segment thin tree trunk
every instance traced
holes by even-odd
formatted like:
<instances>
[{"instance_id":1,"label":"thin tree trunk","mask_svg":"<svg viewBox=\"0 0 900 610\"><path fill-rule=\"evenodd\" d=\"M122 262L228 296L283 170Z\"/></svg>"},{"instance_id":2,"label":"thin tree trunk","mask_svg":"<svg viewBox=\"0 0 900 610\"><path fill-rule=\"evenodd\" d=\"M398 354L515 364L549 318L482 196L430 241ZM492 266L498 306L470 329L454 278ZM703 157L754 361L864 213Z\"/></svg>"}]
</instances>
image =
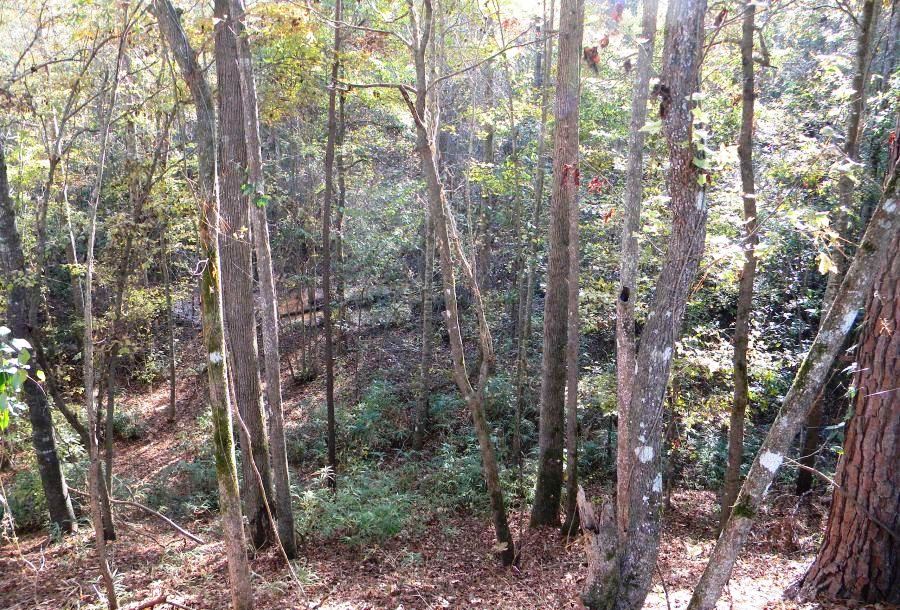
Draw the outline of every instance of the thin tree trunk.
<instances>
[{"instance_id":1,"label":"thin tree trunk","mask_svg":"<svg viewBox=\"0 0 900 610\"><path fill-rule=\"evenodd\" d=\"M900 346L900 333L896 332L900 313L900 233L895 233L890 246L885 251L879 274L869 295L858 351L853 414L848 424L844 450L835 478L838 488L834 491L824 542L815 561L803 579L801 590L808 597L842 598L868 603L900 604L900 492L900 402L896 397Z\"/></svg>"},{"instance_id":2,"label":"thin tree trunk","mask_svg":"<svg viewBox=\"0 0 900 610\"><path fill-rule=\"evenodd\" d=\"M259 281L265 375L265 393L268 410L269 437L275 494L274 500L278 539L287 557L291 560L297 556L283 418L278 312L276 292L266 212L266 205L255 79L253 74L251 53L244 25L245 8L243 0L231 0L235 26L234 38L237 49L240 85L247 153L248 175L256 198L249 207L256 258L256 268Z\"/></svg>"},{"instance_id":3,"label":"thin tree trunk","mask_svg":"<svg viewBox=\"0 0 900 610\"><path fill-rule=\"evenodd\" d=\"M70 533L76 529L76 522L71 500L57 451L53 428L52 416L46 396L30 376L24 386L24 395L32 428L32 441L43 491L47 502L51 523L63 533ZM0 139L0 248L6 255L7 266L4 270L7 277L27 277L27 270L19 232L15 223L15 207L10 195L5 157L4 142ZM26 286L19 282L11 282L12 286L7 295L7 314L12 336L33 342L28 321L29 303L32 293Z\"/></svg>"},{"instance_id":4,"label":"thin tree trunk","mask_svg":"<svg viewBox=\"0 0 900 610\"><path fill-rule=\"evenodd\" d=\"M854 324L859 308L863 306L879 267L878 262L889 255L888 247L900 228L900 206L896 198L896 169L897 149L895 145L891 159L892 168L879 205L866 231L838 292L783 402L779 414L766 437L740 491L731 515L720 536L690 603L691 610L712 610L729 578L738 554L748 538L753 519L788 450L801 426L813 401L820 390L843 343Z\"/></svg>"},{"instance_id":5,"label":"thin tree trunk","mask_svg":"<svg viewBox=\"0 0 900 610\"><path fill-rule=\"evenodd\" d=\"M153 5L163 37L175 57L194 102L197 118L195 133L199 161L200 177L199 236L201 255L206 261L200 279L200 291L204 348L208 357L209 402L213 421L213 437L225 549L228 565L233 610L250 610L254 607L238 485L231 408L228 390L221 290L218 257L219 243L217 234L220 226L216 165L215 124L212 96L194 50L190 46L170 0L154 0Z\"/></svg>"},{"instance_id":6,"label":"thin tree trunk","mask_svg":"<svg viewBox=\"0 0 900 610\"><path fill-rule=\"evenodd\" d=\"M740 277L734 335L733 369L734 394L730 417L728 441L728 461L725 474L720 516L720 528L726 523L740 487L744 434L744 420L749 401L748 358L748 344L756 266L755 249L758 243L758 230L755 182L752 154L755 92L755 79L753 57L756 6L752 0L748 0L744 6L741 47L741 61L743 77L742 118L738 147L744 212L743 245L744 261Z\"/></svg>"},{"instance_id":7,"label":"thin tree trunk","mask_svg":"<svg viewBox=\"0 0 900 610\"><path fill-rule=\"evenodd\" d=\"M161 232L160 248L162 257L161 264L165 295L166 303L169 356L168 362L169 376L169 401L167 418L170 423L175 421L176 417L176 344L170 273L170 266L171 262L169 254L166 233L168 225L163 225Z\"/></svg>"},{"instance_id":8,"label":"thin tree trunk","mask_svg":"<svg viewBox=\"0 0 900 610\"><path fill-rule=\"evenodd\" d=\"M536 86L540 88L541 100L541 121L538 135L534 187L534 198L531 227L528 233L529 248L526 272L523 277L523 287L520 298L519 331L517 342L515 422L513 444L513 458L519 464L522 459L521 434L521 423L525 406L526 382L528 371L528 349L532 333L532 304L537 261L541 218L542 212L546 157L546 138L551 91L550 75L552 60L552 36L547 35L542 50L538 55L536 70L541 72L541 78L536 80ZM548 14L545 9L543 32L550 32L553 28L555 8L555 1L551 0Z\"/></svg>"},{"instance_id":9,"label":"thin tree trunk","mask_svg":"<svg viewBox=\"0 0 900 610\"><path fill-rule=\"evenodd\" d=\"M247 179L248 153L246 142L249 136L244 123L244 110L239 63L240 54L236 33L239 26L230 0L216 0L214 14L216 19L215 42L219 116L218 164L221 217L224 229L219 235L224 319L227 350L233 364L230 368L238 411L246 426L239 426L242 457L241 464L245 483L242 493L245 512L254 546L260 548L274 541L274 524L270 523L265 507L265 498L273 498L272 472L260 388L259 360L252 288L253 269L252 265L250 201L243 187ZM258 469L262 485L256 485Z\"/></svg>"},{"instance_id":10,"label":"thin tree trunk","mask_svg":"<svg viewBox=\"0 0 900 610\"><path fill-rule=\"evenodd\" d=\"M430 379L430 372L432 360L433 329L432 318L433 301L432 296L432 288L434 273L434 232L433 219L430 211L426 208L424 227L424 250L422 274L422 292L421 299L422 311L420 381L419 395L417 399L415 421L413 435L413 449L418 451L422 449L429 419Z\"/></svg>"},{"instance_id":11,"label":"thin tree trunk","mask_svg":"<svg viewBox=\"0 0 900 610\"><path fill-rule=\"evenodd\" d=\"M860 17L853 80L853 97L850 102L843 152L849 161L859 162L860 156L861 131L864 121L874 33L876 29L878 18L875 0L864 0ZM838 179L838 191L837 217L834 224L838 237L838 242L829 254L834 265L829 273L821 308L824 313L829 309L840 286L849 263L850 247L856 240L857 230L853 212L855 180L845 174ZM801 465L808 468L815 468L823 412L822 395L808 412L800 461ZM800 496L810 490L812 483L811 471L801 468L797 476L796 493Z\"/></svg>"},{"instance_id":12,"label":"thin tree trunk","mask_svg":"<svg viewBox=\"0 0 900 610\"><path fill-rule=\"evenodd\" d=\"M636 343L635 328L635 306L637 299L638 266L640 256L637 237L640 230L640 219L642 198L643 156L645 134L642 130L646 120L657 25L658 0L646 0L643 4L641 40L639 45L632 98L625 200L624 204L622 231L620 239L619 292L616 304L616 365L618 426L617 430L619 449L616 456L617 498L627 498L633 441L628 438L628 412L635 376ZM628 504L621 501L617 507L617 521L620 536L624 536L628 518Z\"/></svg>"},{"instance_id":13,"label":"thin tree trunk","mask_svg":"<svg viewBox=\"0 0 900 610\"><path fill-rule=\"evenodd\" d=\"M577 191L571 201L569 239L568 315L566 358L566 497L565 519L561 533L567 536L575 535L579 528L579 518L577 501L578 479L577 461L578 457L578 389L580 344L579 323L579 227L580 215Z\"/></svg>"},{"instance_id":14,"label":"thin tree trunk","mask_svg":"<svg viewBox=\"0 0 900 610\"><path fill-rule=\"evenodd\" d=\"M337 333L337 352L339 356L346 352L346 308L344 250L343 226L346 201L346 169L343 149L346 131L345 114L345 95L341 93L338 100L338 123L336 139L336 156L338 191L338 198L335 222L334 257L336 264L335 271L336 297L338 310Z\"/></svg>"},{"instance_id":15,"label":"thin tree trunk","mask_svg":"<svg viewBox=\"0 0 900 610\"><path fill-rule=\"evenodd\" d=\"M112 115L116 105L118 81L123 62L129 26L129 12L126 4L124 11L123 30L120 34L118 49L106 113L102 120L100 152L96 180L91 193L89 203L88 239L85 264L83 301L84 305L84 328L82 356L85 409L89 439L88 453L89 459L88 477L90 513L95 535L95 546L101 577L104 583L108 607L113 610L118 609L118 601L113 578L107 556L107 538L104 531L103 514L100 503L101 487L103 479L100 450L97 434L99 420L95 398L95 384L93 324L93 280L97 217L105 168Z\"/></svg>"},{"instance_id":16,"label":"thin tree trunk","mask_svg":"<svg viewBox=\"0 0 900 610\"><path fill-rule=\"evenodd\" d=\"M564 396L566 381L566 349L568 318L569 250L570 214L579 188L578 117L584 10L584 0L562 0L560 7L559 50L555 107L555 119L553 185L550 214L548 276L545 305L541 386L538 466L534 500L530 521L530 526L559 526L559 513L563 474L564 414Z\"/></svg>"},{"instance_id":17,"label":"thin tree trunk","mask_svg":"<svg viewBox=\"0 0 900 610\"><path fill-rule=\"evenodd\" d=\"M431 213L434 219L435 234L446 304L444 319L449 335L454 379L471 413L480 448L484 475L489 497L497 544L495 548L505 566L514 562L516 553L506 514L498 465L491 437L491 431L484 412L484 392L494 361L493 344L477 279L469 261L462 249L453 218L450 214L439 172L434 147L437 119L431 112L440 109L431 107L426 58L430 38L434 33L433 11L431 0L423 0L422 15L418 16L412 5L413 0L407 0L414 40L413 51L416 73L415 102L411 101L407 89L400 89L413 116L416 126L416 148L421 161ZM481 357L477 381L474 387L468 377L458 311L455 274L453 259L454 253L472 292L473 307L478 323L479 346Z\"/></svg>"},{"instance_id":18,"label":"thin tree trunk","mask_svg":"<svg viewBox=\"0 0 900 610\"><path fill-rule=\"evenodd\" d=\"M334 184L334 165L337 134L337 83L340 69L341 31L340 23L342 19L342 0L336 0L333 57L331 69L331 86L329 90L328 117L328 132L325 157L325 188L322 218L322 238L323 256L322 260L323 316L325 339L325 355L328 462L330 472L329 485L332 489L336 489L336 471L337 467L336 444L334 386L334 363L331 276L332 240L331 236L332 206L335 191Z\"/></svg>"}]
</instances>

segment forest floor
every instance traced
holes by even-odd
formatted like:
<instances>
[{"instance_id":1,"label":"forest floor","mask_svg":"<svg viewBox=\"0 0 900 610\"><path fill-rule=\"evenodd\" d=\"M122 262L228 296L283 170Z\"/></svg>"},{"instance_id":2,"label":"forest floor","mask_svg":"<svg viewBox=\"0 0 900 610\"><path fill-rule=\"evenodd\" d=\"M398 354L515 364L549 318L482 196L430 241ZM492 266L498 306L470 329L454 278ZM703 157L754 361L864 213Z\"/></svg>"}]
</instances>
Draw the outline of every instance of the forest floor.
<instances>
[{"instance_id":1,"label":"forest floor","mask_svg":"<svg viewBox=\"0 0 900 610\"><path fill-rule=\"evenodd\" d=\"M576 600L584 582L585 562L580 539L565 541L557 532L527 530L527 514L512 510L510 518L521 553L519 566L504 570L491 555L493 535L486 515L452 514L433 515L412 530L362 550L344 544L301 541L300 560L294 562L300 585L291 578L276 550L260 552L251 562L258 610L297 608L331 610L463 608L470 609L549 609L582 607ZM184 608L214 610L228 608L227 572L217 519L209 510L178 522L205 542L195 544L156 517L133 507L118 507L119 539L111 545L120 600L125 608L164 595ZM814 557L825 512L821 497L800 514L794 496L775 493L769 509L762 514L719 607L743 610L813 608L782 599L784 590L801 576ZM102 609L90 527L84 521L77 534L53 543L45 533L25 534L0 546L0 609ZM196 378L179 384L179 417L175 424L165 424L167 389L162 385L130 394L121 406L140 420L146 432L137 441L117 442L116 475L134 485L154 481L166 468L196 452L205 441L196 437L197 419L203 415L202 385ZM715 541L716 501L712 492L675 490L667 514L656 576L646 608L664 610L684 608ZM321 379L306 385L285 383L286 421L296 423L319 398ZM405 350L403 345L378 339L367 346L367 359L388 358L386 362L367 362L364 368L381 374L391 370L408 377L408 367L389 360ZM339 391L349 393L362 382L344 381ZM603 489L588 489L598 498Z\"/></svg>"}]
</instances>

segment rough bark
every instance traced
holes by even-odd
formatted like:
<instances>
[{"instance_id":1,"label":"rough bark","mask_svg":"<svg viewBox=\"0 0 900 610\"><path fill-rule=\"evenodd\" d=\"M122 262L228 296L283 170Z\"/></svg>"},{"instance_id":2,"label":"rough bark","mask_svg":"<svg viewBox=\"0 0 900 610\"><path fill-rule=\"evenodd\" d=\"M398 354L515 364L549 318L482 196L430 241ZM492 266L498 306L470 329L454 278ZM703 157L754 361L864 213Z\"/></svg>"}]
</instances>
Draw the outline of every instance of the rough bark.
<instances>
[{"instance_id":1,"label":"rough bark","mask_svg":"<svg viewBox=\"0 0 900 610\"><path fill-rule=\"evenodd\" d=\"M239 53L236 32L239 27L230 0L216 0L214 14L216 19L215 42L219 124L217 167L219 183L221 221L223 230L219 232L222 299L227 351L233 366L229 367L238 412L245 425L239 427L242 458L241 465L245 483L242 492L245 514L249 523L252 542L257 549L274 541L274 532L265 509L265 498L274 498L267 436L260 389L259 361L252 286L253 271L252 263L249 198L244 187L247 177L248 159L239 63ZM260 473L261 485L255 484L257 469Z\"/></svg>"},{"instance_id":2,"label":"rough bark","mask_svg":"<svg viewBox=\"0 0 900 610\"><path fill-rule=\"evenodd\" d=\"M77 527L71 500L56 448L51 411L45 395L30 376L24 386L24 396L32 429L32 440L43 491L47 502L51 523L63 533L70 533ZM6 254L4 274L13 281L6 300L8 323L13 336L33 342L28 321L29 303L32 294L24 282L27 272L25 259L20 236L15 223L15 206L10 196L5 157L4 143L0 139L0 250Z\"/></svg>"},{"instance_id":3,"label":"rough bark","mask_svg":"<svg viewBox=\"0 0 900 610\"><path fill-rule=\"evenodd\" d=\"M752 0L745 3L740 47L743 82L741 127L738 145L744 216L743 236L743 248L744 260L740 276L734 334L733 369L734 393L730 416L728 440L728 460L725 474L720 517L720 527L725 525L740 488L745 416L749 401L748 360L748 345L754 284L756 273L756 260L755 249L758 243L758 230L755 182L752 153L755 92L755 79L753 57L756 7Z\"/></svg>"},{"instance_id":4,"label":"rough bark","mask_svg":"<svg viewBox=\"0 0 900 610\"><path fill-rule=\"evenodd\" d=\"M252 610L253 601L240 501L234 445L232 418L225 355L224 327L222 317L222 296L219 274L217 231L220 224L215 150L215 123L212 97L206 79L169 0L154 0L153 5L163 38L175 57L183 78L188 86L195 106L197 118L195 133L200 170L199 229L201 256L206 259L200 279L200 289L204 348L208 356L209 401L213 422L213 434L220 507L231 590L232 607L236 610Z\"/></svg>"},{"instance_id":5,"label":"rough bark","mask_svg":"<svg viewBox=\"0 0 900 610\"><path fill-rule=\"evenodd\" d=\"M765 439L740 491L731 515L720 536L690 603L691 610L712 610L728 580L739 552L748 538L753 519L813 401L823 385L836 356L855 322L858 309L862 307L875 278L879 261L887 256L889 243L900 230L900 206L896 198L896 153L892 159L894 167L886 184L880 203L858 247L852 263L806 357L801 365L783 402L781 410Z\"/></svg>"},{"instance_id":6,"label":"rough bark","mask_svg":"<svg viewBox=\"0 0 900 610\"><path fill-rule=\"evenodd\" d=\"M553 182L550 211L548 270L544 322L539 431L539 454L535 495L530 521L531 526L558 526L560 501L563 478L564 396L566 381L566 356L568 305L570 212L579 187L578 134L578 117L584 10L583 0L562 0L560 6L559 46L555 108L555 126L553 160Z\"/></svg>"},{"instance_id":7,"label":"rough bark","mask_svg":"<svg viewBox=\"0 0 900 610\"><path fill-rule=\"evenodd\" d=\"M616 338L617 430L619 449L616 456L617 484L617 497L626 498L633 444L628 438L628 411L635 375L636 340L635 331L635 306L637 299L638 268L640 255L637 238L639 232L642 196L643 156L645 133L641 131L646 121L657 25L658 0L646 0L643 5L641 37L645 40L639 44L631 108L631 121L629 129L628 160L622 230L620 241L619 292L616 304ZM623 503L617 507L617 520L620 536L624 535L628 517L627 504Z\"/></svg>"},{"instance_id":8,"label":"rough bark","mask_svg":"<svg viewBox=\"0 0 900 610\"><path fill-rule=\"evenodd\" d=\"M166 304L168 344L169 352L168 356L169 396L167 418L170 423L175 421L176 417L176 343L170 272L170 259L166 234L167 226L163 225L161 233L160 249L161 253L161 266Z\"/></svg>"},{"instance_id":9,"label":"rough bark","mask_svg":"<svg viewBox=\"0 0 900 610\"><path fill-rule=\"evenodd\" d=\"M900 319L900 233L895 233L891 244L885 251L880 271L869 296L858 344L857 373L853 384L856 389L853 414L847 426L844 449L835 478L838 488L834 491L824 541L816 559L803 579L801 589L805 596L833 599L850 599L867 603L900 604L900 470L896 467L900 460L900 402L897 398L897 381L900 377L900 334L897 330Z\"/></svg>"},{"instance_id":10,"label":"rough bark","mask_svg":"<svg viewBox=\"0 0 900 610\"><path fill-rule=\"evenodd\" d=\"M254 200L250 206L253 242L256 256L256 269L259 281L261 320L265 369L265 393L268 410L269 435L275 494L274 500L278 539L288 558L295 558L297 554L283 418L278 315L276 293L268 227L255 79L253 73L251 52L244 24L245 9L243 0L231 0L232 13L235 17L235 42L237 46L239 75L247 153L247 174L254 193Z\"/></svg>"},{"instance_id":11,"label":"rough bark","mask_svg":"<svg viewBox=\"0 0 900 610\"><path fill-rule=\"evenodd\" d=\"M864 0L858 24L858 34L852 87L854 91L850 104L843 150L847 160L858 163L860 159L861 132L864 120L874 33L877 22L877 9L875 0ZM857 233L853 202L856 182L845 174L840 177L838 184L837 218L834 222L839 241L829 254L834 265L829 273L822 305L823 312L828 310L841 283L849 262L849 245L855 242ZM823 397L814 403L808 414L802 446L800 463L809 469L815 466L823 412ZM801 468L797 478L796 493L801 496L811 488L812 480L811 471Z\"/></svg>"}]
</instances>

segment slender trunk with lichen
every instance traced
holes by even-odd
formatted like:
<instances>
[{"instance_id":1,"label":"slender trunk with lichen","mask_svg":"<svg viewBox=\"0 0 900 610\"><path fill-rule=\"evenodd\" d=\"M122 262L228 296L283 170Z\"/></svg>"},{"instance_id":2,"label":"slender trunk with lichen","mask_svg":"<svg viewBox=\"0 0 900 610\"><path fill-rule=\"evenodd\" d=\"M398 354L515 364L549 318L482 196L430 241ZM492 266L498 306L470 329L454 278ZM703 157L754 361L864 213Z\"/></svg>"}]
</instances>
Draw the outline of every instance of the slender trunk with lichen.
<instances>
[{"instance_id":1,"label":"slender trunk with lichen","mask_svg":"<svg viewBox=\"0 0 900 610\"><path fill-rule=\"evenodd\" d=\"M639 257L638 239L643 189L643 156L645 132L641 131L646 121L657 24L658 0L646 0L643 5L641 40L639 45L631 107L631 119L629 131L628 165L626 173L626 188L620 244L619 291L616 303L616 357L618 450L616 460L617 482L617 497L626 499L633 444L627 435L628 411L635 376L634 367L636 352L635 311ZM627 502L621 502L617 507L617 519L620 535L624 535L628 516Z\"/></svg>"},{"instance_id":2,"label":"slender trunk with lichen","mask_svg":"<svg viewBox=\"0 0 900 610\"><path fill-rule=\"evenodd\" d=\"M199 161L200 179L199 240L200 256L206 260L200 279L200 293L204 350L208 356L207 368L220 508L231 589L231 599L234 610L252 610L253 600L240 500L233 434L232 414L228 389L218 256L219 244L217 233L220 225L215 150L215 124L212 95L198 61L178 20L177 13L169 0L154 0L153 5L163 38L175 57L193 100L197 117L195 133Z\"/></svg>"}]
</instances>

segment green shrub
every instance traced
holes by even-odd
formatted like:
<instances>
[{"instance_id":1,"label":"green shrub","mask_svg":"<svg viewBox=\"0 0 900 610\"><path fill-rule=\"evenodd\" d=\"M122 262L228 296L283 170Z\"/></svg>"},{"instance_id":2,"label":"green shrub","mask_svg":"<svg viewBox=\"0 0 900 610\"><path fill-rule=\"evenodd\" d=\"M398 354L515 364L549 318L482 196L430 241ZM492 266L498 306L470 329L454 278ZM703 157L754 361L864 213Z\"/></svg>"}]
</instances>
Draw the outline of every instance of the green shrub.
<instances>
[{"instance_id":1,"label":"green shrub","mask_svg":"<svg viewBox=\"0 0 900 610\"><path fill-rule=\"evenodd\" d=\"M40 530L46 526L48 521L48 510L39 474L35 469L28 469L19 472L14 476L10 484L6 485L7 496L4 502L0 502L0 516L5 526L8 522L7 506L12 515L16 531L22 533Z\"/></svg>"},{"instance_id":2,"label":"green shrub","mask_svg":"<svg viewBox=\"0 0 900 610\"><path fill-rule=\"evenodd\" d=\"M215 459L210 450L204 452L191 460L180 460L161 470L145 492L146 502L149 506L161 512L182 516L188 516L211 512L218 510L218 488L216 474Z\"/></svg>"},{"instance_id":3,"label":"green shrub","mask_svg":"<svg viewBox=\"0 0 900 610\"><path fill-rule=\"evenodd\" d=\"M129 441L138 440L146 436L146 428L142 422L132 413L120 410L115 412L113 419L113 430L115 438L122 440Z\"/></svg>"},{"instance_id":4,"label":"green shrub","mask_svg":"<svg viewBox=\"0 0 900 610\"><path fill-rule=\"evenodd\" d=\"M409 527L412 515L413 495L403 490L395 475L378 470L361 469L343 473L338 489L334 494L328 489L323 479L318 486L308 489L299 495L299 504L297 512L297 532L307 540L322 541L338 539L352 547L357 548L383 543L399 534Z\"/></svg>"}]
</instances>

